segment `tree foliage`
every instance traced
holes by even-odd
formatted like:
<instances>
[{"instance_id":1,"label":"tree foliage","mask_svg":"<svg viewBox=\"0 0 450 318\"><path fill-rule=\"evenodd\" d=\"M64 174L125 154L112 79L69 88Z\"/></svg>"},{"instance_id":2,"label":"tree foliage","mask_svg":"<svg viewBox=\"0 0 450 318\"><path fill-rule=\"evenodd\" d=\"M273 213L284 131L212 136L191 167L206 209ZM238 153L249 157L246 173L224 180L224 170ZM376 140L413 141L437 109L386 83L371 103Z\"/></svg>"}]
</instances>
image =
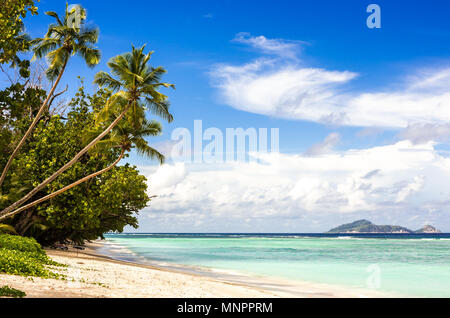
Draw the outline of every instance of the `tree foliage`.
<instances>
[{"instance_id":1,"label":"tree foliage","mask_svg":"<svg viewBox=\"0 0 450 318\"><path fill-rule=\"evenodd\" d=\"M37 8L34 4L35 0L0 0L0 64L11 63L20 67L22 76L26 78L29 74L29 61L19 59L17 53L28 50L30 46L29 38L26 34L22 34L24 25L22 19L25 18L28 12L32 14L37 14Z\"/></svg>"},{"instance_id":2,"label":"tree foliage","mask_svg":"<svg viewBox=\"0 0 450 318\"><path fill-rule=\"evenodd\" d=\"M162 162L165 158L143 138L160 134L162 128L158 121L146 119L146 110L170 122L174 119L169 111L168 97L159 92L160 87L175 87L171 84L161 82L161 78L166 71L161 67L154 68L148 63L153 52L143 54L145 46L117 56L108 63L113 75L101 71L94 80L101 88L92 95L86 94L82 85L69 104L69 111L58 114L50 113L47 108L58 95L55 91L70 57L76 54L82 57L88 66L92 67L99 63L101 53L94 45L97 41L99 32L97 28L91 28L86 23L86 10L80 5L66 6L65 15L60 17L53 10L45 13L56 20L50 25L44 37L32 40L24 32L23 19L27 13L38 14L34 3L40 0L0 0L0 63L10 63L12 67L19 66L21 77L28 77L30 61L21 61L17 54L33 47L34 57L47 59L49 66L46 72L47 77L54 82L49 92L28 83L15 83L0 92L0 167L4 167L0 179L0 204L1 218L0 231L34 237L39 243L47 245L70 241L79 243L97 238L110 231L122 231L126 225L137 227L136 214L150 202L145 179L133 165L116 166L127 151L135 148L138 153ZM0 266L0 271L6 272L16 270L23 274L48 275L44 266L50 263L33 252L18 250L12 251L0 245L0 258L4 261ZM13 211L22 205L22 211Z\"/></svg>"},{"instance_id":3,"label":"tree foliage","mask_svg":"<svg viewBox=\"0 0 450 318\"><path fill-rule=\"evenodd\" d=\"M44 244L69 240L81 243L87 239L95 239L110 231L122 231L126 225L137 227L136 213L147 205L149 198L146 192L147 186L145 177L139 174L136 167L126 165L116 167L110 171L72 189L13 218L10 222L16 229L18 233L32 236ZM17 199L23 192L33 188L76 154L84 145L83 136L89 133L95 126L95 118L111 95L110 91L103 89L91 96L84 93L84 87L81 87L70 103L70 110L64 119L59 115L51 116L47 113L38 124L33 134L15 160L10 173L4 183L4 193L10 194L0 200L0 208ZM80 160L37 195L36 198L44 196L109 165L118 157L120 149L106 147L85 154ZM1 116L1 120L6 123L2 129L9 132L12 141L20 131L21 121L29 120L24 110L25 106L15 105L17 109L16 116L21 120L13 121L7 116ZM13 90L17 96L27 96L27 100L31 99L22 85L6 89ZM11 106L9 98L11 94L0 94L0 105ZM35 90L36 105L45 92ZM1 152L0 156L3 163L8 154ZM9 115L14 112L5 112Z\"/></svg>"},{"instance_id":4,"label":"tree foliage","mask_svg":"<svg viewBox=\"0 0 450 318\"><path fill-rule=\"evenodd\" d=\"M64 71L65 65L70 57L76 54L80 56L89 67L93 67L99 63L101 52L93 45L98 42L99 28L86 27L86 10L80 5L74 5L69 7L66 3L65 14L61 19L56 12L52 11L46 12L45 14L54 18L56 22L49 25L47 32L43 38L37 38L32 41L33 45L34 58L41 58L46 57L49 63L49 67L46 72L47 76L50 80L56 79L60 73Z\"/></svg>"},{"instance_id":5,"label":"tree foliage","mask_svg":"<svg viewBox=\"0 0 450 318\"><path fill-rule=\"evenodd\" d=\"M9 158L0 176L0 187L1 187L13 161L24 144L26 140L32 133L41 117L48 108L49 104L54 96L56 88L60 81L71 55L78 54L84 59L88 66L92 67L99 63L100 57L100 51L92 45L98 41L98 28L86 28L86 11L81 5L74 5L70 7L66 4L65 16L62 23L56 12L51 11L45 13L56 19L57 23L50 25L44 38L39 38L32 41L33 45L34 57L42 58L45 56L50 64L46 72L47 77L54 82L48 94L31 123ZM35 193L29 193L27 197L23 198L24 202ZM8 208L12 209L20 203L17 202Z\"/></svg>"}]
</instances>

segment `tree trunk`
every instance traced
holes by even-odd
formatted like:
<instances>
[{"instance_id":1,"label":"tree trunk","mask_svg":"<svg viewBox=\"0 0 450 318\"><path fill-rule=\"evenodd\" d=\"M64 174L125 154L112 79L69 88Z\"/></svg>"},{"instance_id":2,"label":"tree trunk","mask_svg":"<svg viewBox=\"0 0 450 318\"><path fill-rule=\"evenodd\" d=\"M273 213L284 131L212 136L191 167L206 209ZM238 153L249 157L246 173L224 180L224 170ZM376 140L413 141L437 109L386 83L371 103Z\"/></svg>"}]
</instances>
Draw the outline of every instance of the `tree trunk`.
<instances>
[{"instance_id":1,"label":"tree trunk","mask_svg":"<svg viewBox=\"0 0 450 318\"><path fill-rule=\"evenodd\" d=\"M54 197L80 184L88 180L106 172L110 170L119 163L119 161L124 157L125 151L123 148L120 155L116 161L108 167L96 172L89 175L61 189L46 196L28 204L23 206L16 210L0 217L0 219L6 218L14 215L30 208L38 204Z\"/></svg>"},{"instance_id":2,"label":"tree trunk","mask_svg":"<svg viewBox=\"0 0 450 318\"><path fill-rule=\"evenodd\" d=\"M16 156L28 137L30 136L35 127L39 121L46 107L56 88L59 83L68 61L67 57L62 68L53 86L40 108L32 123L16 147L8 160L7 164L6 164L0 177L0 194L1 192L1 187L13 160Z\"/></svg>"},{"instance_id":3,"label":"tree trunk","mask_svg":"<svg viewBox=\"0 0 450 318\"><path fill-rule=\"evenodd\" d=\"M29 210L20 217L18 221L14 225L15 228L17 233L19 233L19 235L23 235L21 234L23 230L27 225L27 224L31 222L33 217L33 211Z\"/></svg>"},{"instance_id":4,"label":"tree trunk","mask_svg":"<svg viewBox=\"0 0 450 318\"><path fill-rule=\"evenodd\" d=\"M31 220L33 221L30 221L26 227L20 232L19 231L19 235L24 236L25 234L28 230L35 222L35 220Z\"/></svg>"},{"instance_id":5,"label":"tree trunk","mask_svg":"<svg viewBox=\"0 0 450 318\"><path fill-rule=\"evenodd\" d=\"M74 164L92 147L99 141L109 133L118 123L123 117L130 107L131 103L130 102L123 111L104 131L93 140L76 155L67 163L56 172L45 180L26 195L22 198L0 212L0 220L5 218L5 215L7 215L12 211L19 207L28 200L35 194L55 179L61 174L68 169Z\"/></svg>"}]
</instances>

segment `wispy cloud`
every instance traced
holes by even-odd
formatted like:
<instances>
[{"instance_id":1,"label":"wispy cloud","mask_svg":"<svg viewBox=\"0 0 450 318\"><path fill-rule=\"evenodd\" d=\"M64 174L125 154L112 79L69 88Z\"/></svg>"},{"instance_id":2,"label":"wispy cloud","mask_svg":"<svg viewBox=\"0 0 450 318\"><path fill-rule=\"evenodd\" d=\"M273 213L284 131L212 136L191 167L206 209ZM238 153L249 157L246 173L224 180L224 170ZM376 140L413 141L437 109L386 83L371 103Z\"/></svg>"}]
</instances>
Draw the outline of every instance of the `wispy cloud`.
<instances>
[{"instance_id":1,"label":"wispy cloud","mask_svg":"<svg viewBox=\"0 0 450 318\"><path fill-rule=\"evenodd\" d=\"M234 108L254 113L290 119L301 119L331 123L344 120L345 116L344 110L335 105L336 101L340 98L339 87L354 78L358 74L345 71L329 71L324 69L299 67L295 64L271 59L258 59L247 64L239 66L225 65L216 65L211 73L214 85L219 89L226 103Z\"/></svg>"},{"instance_id":2,"label":"wispy cloud","mask_svg":"<svg viewBox=\"0 0 450 318\"><path fill-rule=\"evenodd\" d=\"M235 42L244 44L254 48L266 54L271 54L282 57L293 59L297 59L297 55L300 49L300 45L306 43L301 41L293 41L281 39L269 39L264 36L253 36L249 33L245 32L240 32L242 33L238 33L232 41Z\"/></svg>"},{"instance_id":3,"label":"wispy cloud","mask_svg":"<svg viewBox=\"0 0 450 318\"><path fill-rule=\"evenodd\" d=\"M263 55L259 58L241 65L233 65L225 64L215 65L211 72L213 82L224 98L224 102L237 109L270 116L295 120L305 120L327 124L367 127L392 128L406 128L416 124L440 125L434 130L447 135L445 125L450 123L450 68L436 68L405 75L403 82L387 86L374 92L352 91L347 84L359 75L355 72L347 70L341 71L310 67L295 59L299 47L299 43L278 39L269 39L263 36L254 36L239 33L234 40L259 50ZM269 52L276 57L271 58L266 56Z\"/></svg>"}]
</instances>

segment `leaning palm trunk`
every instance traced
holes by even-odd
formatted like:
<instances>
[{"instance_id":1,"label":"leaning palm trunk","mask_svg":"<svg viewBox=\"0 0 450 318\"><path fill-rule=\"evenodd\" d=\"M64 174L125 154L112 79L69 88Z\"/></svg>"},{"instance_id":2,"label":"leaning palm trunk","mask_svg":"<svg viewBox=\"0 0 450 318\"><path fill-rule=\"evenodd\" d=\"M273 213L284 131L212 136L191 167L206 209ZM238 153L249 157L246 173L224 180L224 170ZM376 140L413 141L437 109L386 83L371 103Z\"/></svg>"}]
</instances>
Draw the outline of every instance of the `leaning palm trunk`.
<instances>
[{"instance_id":1,"label":"leaning palm trunk","mask_svg":"<svg viewBox=\"0 0 450 318\"><path fill-rule=\"evenodd\" d=\"M125 114L128 110L131 104L129 103L127 106L117 118L99 135L93 140L85 147L71 160L67 163L51 176L49 177L22 198L0 212L0 220L5 218L5 215L7 215L12 211L19 207L28 200L35 194L43 188L48 184L54 180L61 174L68 169L74 164L91 148L99 141L109 133L119 122L123 118Z\"/></svg>"},{"instance_id":2,"label":"leaning palm trunk","mask_svg":"<svg viewBox=\"0 0 450 318\"><path fill-rule=\"evenodd\" d=\"M0 193L1 191L1 187L13 160L16 156L28 137L29 137L37 124L46 108L48 103L54 92L56 88L59 83L68 61L68 59L66 59L58 76L49 93L40 108L32 123L14 150L4 168L2 173L0 177Z\"/></svg>"},{"instance_id":3,"label":"leaning palm trunk","mask_svg":"<svg viewBox=\"0 0 450 318\"><path fill-rule=\"evenodd\" d=\"M1 218L5 218L10 217L14 215L30 208L38 204L54 197L80 184L88 180L104 173L110 170L118 164L123 157L125 153L125 151L123 148L121 153L117 160L112 164L106 168L91 174L65 187L46 196L28 204L23 206L16 210L1 216Z\"/></svg>"}]
</instances>

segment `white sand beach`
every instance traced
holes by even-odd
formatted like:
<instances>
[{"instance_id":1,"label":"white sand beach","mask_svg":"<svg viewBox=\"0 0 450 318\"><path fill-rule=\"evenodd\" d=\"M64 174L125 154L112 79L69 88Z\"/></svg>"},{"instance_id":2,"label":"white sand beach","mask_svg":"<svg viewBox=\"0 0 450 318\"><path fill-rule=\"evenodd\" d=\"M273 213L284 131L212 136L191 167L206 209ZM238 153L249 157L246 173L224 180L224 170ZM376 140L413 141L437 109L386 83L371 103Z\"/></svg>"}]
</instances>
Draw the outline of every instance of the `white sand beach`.
<instances>
[{"instance_id":1,"label":"white sand beach","mask_svg":"<svg viewBox=\"0 0 450 318\"><path fill-rule=\"evenodd\" d=\"M310 298L325 297L385 297L389 295L379 293L356 290L327 285L285 281L274 279L255 277L246 277L245 282L227 281L204 275L181 272L145 265L114 260L106 256L99 255L96 248L102 243L90 243L86 250L78 252L72 249L65 251L47 250L48 255L54 260L69 266L65 268L58 268L56 271L67 276L66 280L23 277L19 276L0 274L0 286L6 285L26 292L27 297L87 297L91 298L106 297L143 297L160 298L167 297L182 298L186 297L241 298L302 297Z\"/></svg>"}]
</instances>

